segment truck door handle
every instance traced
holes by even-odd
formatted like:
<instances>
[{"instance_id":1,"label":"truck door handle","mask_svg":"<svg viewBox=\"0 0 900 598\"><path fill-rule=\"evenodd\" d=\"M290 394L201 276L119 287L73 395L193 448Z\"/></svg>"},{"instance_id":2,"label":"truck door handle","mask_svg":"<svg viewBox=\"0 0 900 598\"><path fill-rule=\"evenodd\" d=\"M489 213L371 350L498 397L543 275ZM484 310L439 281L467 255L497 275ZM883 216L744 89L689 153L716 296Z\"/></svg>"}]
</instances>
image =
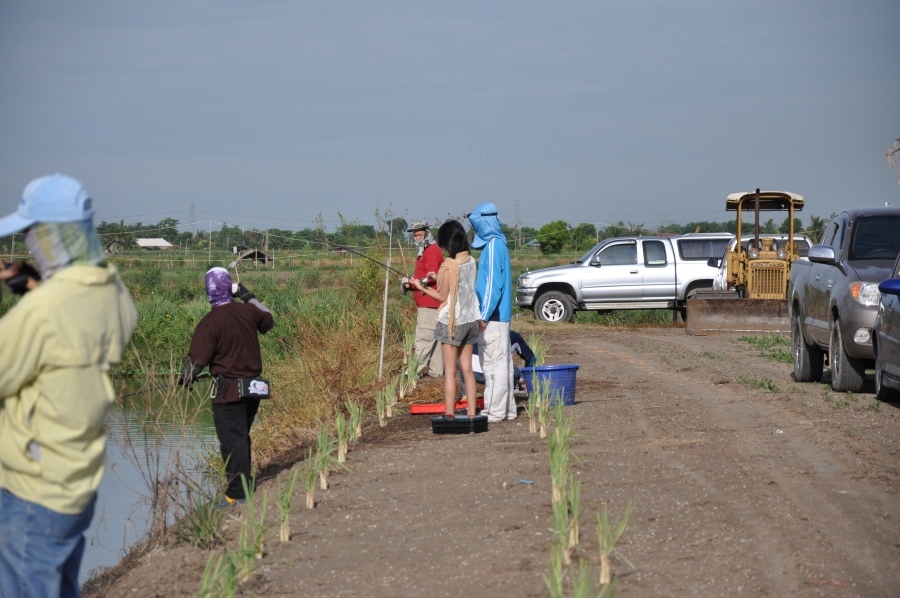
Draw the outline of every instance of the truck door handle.
<instances>
[{"instance_id":1,"label":"truck door handle","mask_svg":"<svg viewBox=\"0 0 900 598\"><path fill-rule=\"evenodd\" d=\"M634 271L630 271L630 274L637 274L640 272L636 270Z\"/></svg>"}]
</instances>

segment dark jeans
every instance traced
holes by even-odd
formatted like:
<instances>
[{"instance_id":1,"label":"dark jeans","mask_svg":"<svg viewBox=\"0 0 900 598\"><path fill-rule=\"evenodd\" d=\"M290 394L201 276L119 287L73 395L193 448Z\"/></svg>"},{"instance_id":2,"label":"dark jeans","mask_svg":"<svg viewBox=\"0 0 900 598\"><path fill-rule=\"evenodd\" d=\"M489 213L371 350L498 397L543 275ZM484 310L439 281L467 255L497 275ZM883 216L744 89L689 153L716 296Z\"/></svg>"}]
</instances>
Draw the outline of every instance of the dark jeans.
<instances>
[{"instance_id":1,"label":"dark jeans","mask_svg":"<svg viewBox=\"0 0 900 598\"><path fill-rule=\"evenodd\" d=\"M212 405L213 417L216 431L220 444L221 453L225 466L227 484L226 495L230 498L238 500L246 498L241 481L241 475L245 476L249 485L251 481L251 441L249 432L259 407L259 400L253 399L246 399L238 402L216 404Z\"/></svg>"}]
</instances>

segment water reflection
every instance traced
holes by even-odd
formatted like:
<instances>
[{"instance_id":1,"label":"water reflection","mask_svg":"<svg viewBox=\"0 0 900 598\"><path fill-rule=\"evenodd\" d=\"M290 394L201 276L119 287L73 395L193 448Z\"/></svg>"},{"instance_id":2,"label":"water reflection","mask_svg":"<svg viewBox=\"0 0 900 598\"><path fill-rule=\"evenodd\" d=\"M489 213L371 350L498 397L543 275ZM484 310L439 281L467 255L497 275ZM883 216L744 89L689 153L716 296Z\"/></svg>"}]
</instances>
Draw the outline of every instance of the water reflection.
<instances>
[{"instance_id":1,"label":"water reflection","mask_svg":"<svg viewBox=\"0 0 900 598\"><path fill-rule=\"evenodd\" d=\"M151 492L148 483L157 477L164 477L176 461L199 483L204 479L203 472L197 470L196 458L218 448L209 403L202 384L198 384L189 396L182 392L170 397L164 391L146 392L132 382L121 391L125 399L110 412L107 421L108 434L106 470L99 489L94 519L86 535L87 544L78 579L83 583L92 569L115 565L132 545L143 537L148 528Z\"/></svg>"}]
</instances>

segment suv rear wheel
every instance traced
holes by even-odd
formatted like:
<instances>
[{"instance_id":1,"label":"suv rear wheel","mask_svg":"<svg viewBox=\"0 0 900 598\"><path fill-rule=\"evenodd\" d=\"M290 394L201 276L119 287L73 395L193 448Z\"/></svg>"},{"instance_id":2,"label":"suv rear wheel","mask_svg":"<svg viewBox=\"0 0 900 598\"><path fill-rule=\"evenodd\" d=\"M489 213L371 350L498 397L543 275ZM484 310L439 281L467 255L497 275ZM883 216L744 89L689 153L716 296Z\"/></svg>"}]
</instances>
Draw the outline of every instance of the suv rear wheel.
<instances>
[{"instance_id":1,"label":"suv rear wheel","mask_svg":"<svg viewBox=\"0 0 900 598\"><path fill-rule=\"evenodd\" d=\"M575 307L574 302L570 296L560 291L550 291L540 295L534 305L534 312L536 319L552 322L567 322L571 321L574 315Z\"/></svg>"},{"instance_id":2,"label":"suv rear wheel","mask_svg":"<svg viewBox=\"0 0 900 598\"><path fill-rule=\"evenodd\" d=\"M843 342L841 329L839 320L833 320L832 325L829 350L831 373L831 385L833 390L837 392L858 392L863 388L865 366L862 360L851 357L846 353Z\"/></svg>"},{"instance_id":3,"label":"suv rear wheel","mask_svg":"<svg viewBox=\"0 0 900 598\"><path fill-rule=\"evenodd\" d=\"M791 318L791 350L793 358L795 380L799 382L820 382L822 378L824 365L823 352L817 345L811 345L807 344L802 332L799 315L793 314Z\"/></svg>"}]
</instances>

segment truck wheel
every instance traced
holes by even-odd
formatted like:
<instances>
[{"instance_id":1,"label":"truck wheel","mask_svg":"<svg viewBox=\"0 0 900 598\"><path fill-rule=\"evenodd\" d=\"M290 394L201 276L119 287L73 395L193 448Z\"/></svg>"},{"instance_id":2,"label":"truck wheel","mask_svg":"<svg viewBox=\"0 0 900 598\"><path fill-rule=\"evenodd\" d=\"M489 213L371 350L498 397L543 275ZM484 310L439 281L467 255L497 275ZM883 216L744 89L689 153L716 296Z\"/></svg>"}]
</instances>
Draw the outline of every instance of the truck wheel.
<instances>
[{"instance_id":1,"label":"truck wheel","mask_svg":"<svg viewBox=\"0 0 900 598\"><path fill-rule=\"evenodd\" d=\"M847 356L844 346L839 320L834 320L832 324L829 350L831 373L831 388L837 392L858 392L863 388L865 366L862 360Z\"/></svg>"},{"instance_id":2,"label":"truck wheel","mask_svg":"<svg viewBox=\"0 0 900 598\"><path fill-rule=\"evenodd\" d=\"M895 402L900 401L900 391L883 386L883 356L879 354L878 347L876 342L873 347L875 354L875 393L877 401L888 402Z\"/></svg>"},{"instance_id":3,"label":"truck wheel","mask_svg":"<svg viewBox=\"0 0 900 598\"><path fill-rule=\"evenodd\" d=\"M569 295L558 291L550 291L541 295L535 303L534 312L536 319L552 322L570 322L574 315L574 302Z\"/></svg>"},{"instance_id":4,"label":"truck wheel","mask_svg":"<svg viewBox=\"0 0 900 598\"><path fill-rule=\"evenodd\" d=\"M802 333L799 315L794 314L791 318L791 351L793 356L794 374L796 382L821 382L824 364L823 351L816 345L807 344Z\"/></svg>"}]
</instances>

